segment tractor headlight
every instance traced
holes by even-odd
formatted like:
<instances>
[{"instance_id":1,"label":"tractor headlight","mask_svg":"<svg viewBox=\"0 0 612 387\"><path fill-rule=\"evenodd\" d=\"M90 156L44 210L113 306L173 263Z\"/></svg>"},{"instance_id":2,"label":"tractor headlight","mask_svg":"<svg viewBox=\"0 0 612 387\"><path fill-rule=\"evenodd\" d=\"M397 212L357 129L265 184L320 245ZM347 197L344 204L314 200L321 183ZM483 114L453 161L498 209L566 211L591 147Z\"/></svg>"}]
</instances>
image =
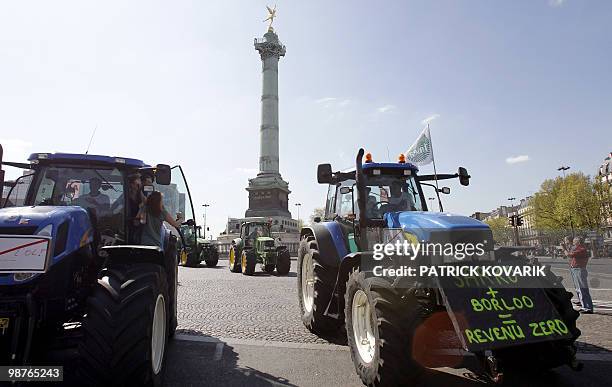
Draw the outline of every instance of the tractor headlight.
<instances>
[{"instance_id":1,"label":"tractor headlight","mask_svg":"<svg viewBox=\"0 0 612 387\"><path fill-rule=\"evenodd\" d=\"M50 237L52 236L53 226L52 224L49 224L36 233L35 235L40 236L45 236Z\"/></svg>"},{"instance_id":2,"label":"tractor headlight","mask_svg":"<svg viewBox=\"0 0 612 387\"><path fill-rule=\"evenodd\" d=\"M14 281L19 282L25 281L30 279L38 274L39 273L15 273L13 276Z\"/></svg>"}]
</instances>

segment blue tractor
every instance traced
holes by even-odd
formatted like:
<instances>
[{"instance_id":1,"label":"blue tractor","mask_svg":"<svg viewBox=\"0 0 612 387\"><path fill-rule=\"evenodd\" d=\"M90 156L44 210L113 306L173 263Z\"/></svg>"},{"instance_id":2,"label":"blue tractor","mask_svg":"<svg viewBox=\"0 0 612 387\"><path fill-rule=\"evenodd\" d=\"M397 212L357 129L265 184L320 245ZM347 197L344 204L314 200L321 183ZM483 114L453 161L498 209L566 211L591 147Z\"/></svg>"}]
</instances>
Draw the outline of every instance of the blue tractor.
<instances>
[{"instance_id":1,"label":"blue tractor","mask_svg":"<svg viewBox=\"0 0 612 387\"><path fill-rule=\"evenodd\" d=\"M315 218L313 224L302 229L298 258L298 296L302 322L312 333L331 338L344 326L355 369L366 386L395 386L416 384L427 366L455 366L458 361L439 355L452 348L472 352L482 363L492 380L501 382L504 371L533 369L537 371L567 364L577 370L581 366L576 362L574 342L581 332L576 327L577 313L570 304L571 294L561 286L561 280L547 268L535 286L505 286L504 282L463 283L464 277L419 276L410 274L410 267L437 270L442 266L510 265L524 267L532 265L522 257L513 255L511 250L494 250L492 233L488 225L473 218L442 212L439 193L450 193L448 188L439 188L427 181L459 178L461 185L468 186L470 177L464 167L455 174L419 175L417 166L406 162L402 154L397 163L376 163L361 148L357 155L355 169L333 172L330 164L318 165L318 183L329 184L324 218ZM415 260L407 260L391 250L380 256L381 246L391 246L399 239L409 241L411 248L445 242L451 246L481 245L482 254L458 258L458 254L436 251L414 255ZM424 186L435 187L441 212L429 212L423 191ZM505 314L497 310L485 309L481 306L503 305L512 311ZM522 309L503 303L507 300L516 300ZM539 324L556 327L543 329L546 334L538 334ZM483 277L483 281L501 280L497 278ZM382 269L403 269L386 272Z\"/></svg>"},{"instance_id":2,"label":"blue tractor","mask_svg":"<svg viewBox=\"0 0 612 387\"><path fill-rule=\"evenodd\" d=\"M177 240L180 234L163 225L160 231L161 246L139 246L139 236L142 226L138 216L139 206L147 192L157 190L163 192L165 209L172 214L183 214L186 227L196 229L190 194L180 166L172 167L162 164L151 166L137 159L80 154L54 153L33 153L26 163L2 162L0 146L0 165L24 169L23 174L13 181L0 184L4 189L0 219L0 365L28 365L43 361L47 345L66 345L79 350L73 373L83 385L161 385L165 363L165 349L177 326L177 265L183 250L177 251Z\"/></svg>"}]
</instances>

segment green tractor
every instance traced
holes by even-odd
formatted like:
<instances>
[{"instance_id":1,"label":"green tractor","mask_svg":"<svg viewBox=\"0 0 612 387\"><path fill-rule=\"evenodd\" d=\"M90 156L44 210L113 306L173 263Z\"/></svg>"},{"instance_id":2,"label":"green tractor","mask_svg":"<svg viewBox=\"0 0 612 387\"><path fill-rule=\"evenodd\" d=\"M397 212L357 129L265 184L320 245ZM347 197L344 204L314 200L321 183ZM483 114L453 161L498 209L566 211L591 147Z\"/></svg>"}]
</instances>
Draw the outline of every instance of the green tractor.
<instances>
[{"instance_id":1,"label":"green tractor","mask_svg":"<svg viewBox=\"0 0 612 387\"><path fill-rule=\"evenodd\" d=\"M241 271L245 275L253 275L258 262L264 272L271 273L276 269L277 275L287 275L290 269L290 256L289 252L285 246L277 246L271 232L271 223L266 221L250 221L242 223L240 231L240 237L233 240L231 246L229 256L229 267L230 271L236 273Z\"/></svg>"},{"instance_id":2,"label":"green tractor","mask_svg":"<svg viewBox=\"0 0 612 387\"><path fill-rule=\"evenodd\" d=\"M181 230L187 243L186 253L181 258L181 265L188 267L197 267L203 260L207 267L214 267L217 265L219 256L217 247L213 242L202 237L201 232L201 227L197 226L197 232L192 228L185 227L183 226Z\"/></svg>"}]
</instances>

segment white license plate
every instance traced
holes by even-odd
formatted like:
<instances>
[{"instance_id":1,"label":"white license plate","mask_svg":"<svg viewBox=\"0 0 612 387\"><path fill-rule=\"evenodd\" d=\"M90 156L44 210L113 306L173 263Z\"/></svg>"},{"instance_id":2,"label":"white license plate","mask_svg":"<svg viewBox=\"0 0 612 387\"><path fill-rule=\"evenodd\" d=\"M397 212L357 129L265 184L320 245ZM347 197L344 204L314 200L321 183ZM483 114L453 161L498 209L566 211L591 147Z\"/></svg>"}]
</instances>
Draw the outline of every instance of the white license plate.
<instances>
[{"instance_id":1,"label":"white license plate","mask_svg":"<svg viewBox=\"0 0 612 387\"><path fill-rule=\"evenodd\" d=\"M51 241L50 237L9 235L0 235L0 272L9 273L38 273L46 270L49 257Z\"/></svg>"}]
</instances>

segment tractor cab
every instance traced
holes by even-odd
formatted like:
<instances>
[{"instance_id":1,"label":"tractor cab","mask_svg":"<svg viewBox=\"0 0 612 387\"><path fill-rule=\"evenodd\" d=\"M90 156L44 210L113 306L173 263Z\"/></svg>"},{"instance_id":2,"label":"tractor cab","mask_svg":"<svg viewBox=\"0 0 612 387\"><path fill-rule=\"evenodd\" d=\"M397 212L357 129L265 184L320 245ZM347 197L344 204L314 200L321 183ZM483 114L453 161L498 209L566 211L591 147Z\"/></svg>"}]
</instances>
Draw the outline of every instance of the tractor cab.
<instances>
[{"instance_id":1,"label":"tractor cab","mask_svg":"<svg viewBox=\"0 0 612 387\"><path fill-rule=\"evenodd\" d=\"M240 232L240 237L244 242L245 247L254 247L256 242L256 241L267 240L272 241L272 245L274 245L274 239L272 238L271 227L270 222L260 221L255 221L253 222L246 222L242 224Z\"/></svg>"},{"instance_id":2,"label":"tractor cab","mask_svg":"<svg viewBox=\"0 0 612 387\"><path fill-rule=\"evenodd\" d=\"M459 178L462 185L468 185L470 176L465 168L460 168L457 174L418 175L419 169L413 164L406 162L404 154L400 155L396 163L386 162L374 162L371 154L360 151L357 157L356 168L332 173L331 164L320 164L317 173L319 183L329 184L324 217L325 222L335 222L349 239L349 252L371 250L371 243L381 242L380 228L401 228L398 218L413 218L416 213L422 218L425 212L430 211L424 192L424 186L434 187L441 210L442 206L439 194L451 192L448 187L439 188L427 181ZM430 214L426 216L432 223L443 214Z\"/></svg>"},{"instance_id":3,"label":"tractor cab","mask_svg":"<svg viewBox=\"0 0 612 387\"><path fill-rule=\"evenodd\" d=\"M142 198L143 184L145 193L155 190L163 193L164 206L169 213L183 219L184 224L181 228L184 233L190 235L195 233L195 219L191 200L185 200L190 194L180 166L172 167L162 164L152 167L139 160L95 155L35 153L28 158L29 163L4 162L3 165L24 169L23 174L12 182L7 182L8 192L2 204L3 207L31 206L37 208L36 213L52 213L61 207L66 211L80 207L86 211L99 237L99 247L139 243L140 220L136 218Z\"/></svg>"}]
</instances>

